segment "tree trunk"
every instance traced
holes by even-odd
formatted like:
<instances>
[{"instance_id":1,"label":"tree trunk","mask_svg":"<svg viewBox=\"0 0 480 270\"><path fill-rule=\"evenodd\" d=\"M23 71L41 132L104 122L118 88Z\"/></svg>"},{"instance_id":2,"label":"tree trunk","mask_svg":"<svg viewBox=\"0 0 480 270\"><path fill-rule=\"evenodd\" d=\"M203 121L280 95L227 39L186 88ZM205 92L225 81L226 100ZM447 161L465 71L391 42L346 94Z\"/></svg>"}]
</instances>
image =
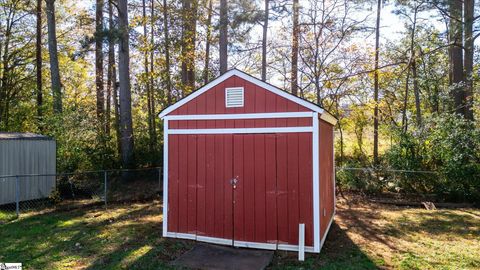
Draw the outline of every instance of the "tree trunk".
<instances>
[{"instance_id":1,"label":"tree trunk","mask_svg":"<svg viewBox=\"0 0 480 270\"><path fill-rule=\"evenodd\" d=\"M213 0L207 0L208 2L208 10L206 28L206 43L205 54L205 58L204 75L203 73L204 79L204 84L207 84L209 81L209 70L210 52L211 32L212 24L211 26L212 16L212 11L213 9L212 4Z\"/></svg>"},{"instance_id":2,"label":"tree trunk","mask_svg":"<svg viewBox=\"0 0 480 270\"><path fill-rule=\"evenodd\" d=\"M269 10L269 0L265 0L264 20L263 25L262 49L262 71L261 78L262 76L262 81L266 81L267 61L267 36L268 30Z\"/></svg>"},{"instance_id":3,"label":"tree trunk","mask_svg":"<svg viewBox=\"0 0 480 270\"><path fill-rule=\"evenodd\" d=\"M343 128L342 123L341 125L339 121L338 125L338 129L340 134L340 158L338 166L342 166L343 165L344 157L344 141Z\"/></svg>"},{"instance_id":4,"label":"tree trunk","mask_svg":"<svg viewBox=\"0 0 480 270\"><path fill-rule=\"evenodd\" d=\"M341 122L339 118L339 121L337 122L339 134L340 134L340 142L339 140L340 148L340 155L339 160L337 165L340 167L343 165L344 157L344 140L343 129L342 120ZM335 107L336 105L336 114L339 115L340 115L339 108L339 99L341 98L336 98Z\"/></svg>"},{"instance_id":5,"label":"tree trunk","mask_svg":"<svg viewBox=\"0 0 480 270\"><path fill-rule=\"evenodd\" d=\"M114 128L116 133L117 149L117 153L121 158L122 152L121 148L122 144L121 140L120 123L120 108L118 94L119 83L115 81L112 86L113 95L112 97L113 101L115 118L114 121ZM114 66L112 70L113 72L112 76L115 80L116 77L116 70Z\"/></svg>"},{"instance_id":6,"label":"tree trunk","mask_svg":"<svg viewBox=\"0 0 480 270\"><path fill-rule=\"evenodd\" d=\"M0 47L0 51L3 46L2 64L0 70L1 75L0 78L0 123L3 122L3 129L7 130L9 121L9 105L10 99L8 94L8 90L10 87L8 80L9 73L11 69L9 62L10 54L9 50L10 46L10 41L12 34L12 28L13 12L9 12L9 14L6 19L6 24L5 29L0 29L4 31L3 38L0 42L3 45ZM4 26L1 23L0 26Z\"/></svg>"},{"instance_id":7,"label":"tree trunk","mask_svg":"<svg viewBox=\"0 0 480 270\"><path fill-rule=\"evenodd\" d=\"M410 53L409 68L411 68L412 73L413 85L413 89L415 98L416 118L417 126L422 127L422 116L420 104L420 96L418 84L417 68L416 63L415 41L417 17L419 5L414 6L414 15L413 19L411 35L410 40ZM406 109L406 103L405 105L405 111ZM408 85L408 80L407 83Z\"/></svg>"},{"instance_id":8,"label":"tree trunk","mask_svg":"<svg viewBox=\"0 0 480 270\"><path fill-rule=\"evenodd\" d=\"M36 97L37 107L37 114L39 125L39 129L42 130L42 118L43 114L42 109L43 103L42 80L42 0L37 0L36 13L36 89L37 93Z\"/></svg>"},{"instance_id":9,"label":"tree trunk","mask_svg":"<svg viewBox=\"0 0 480 270\"><path fill-rule=\"evenodd\" d=\"M0 69L0 128L3 128L3 113L4 111L3 106L4 108L3 102L5 94L5 88L3 83L4 71L4 66L3 69ZM3 59L2 49L3 47L3 40L4 39L0 38L0 59ZM0 31L2 31L3 33L2 25L0 22Z\"/></svg>"},{"instance_id":10,"label":"tree trunk","mask_svg":"<svg viewBox=\"0 0 480 270\"><path fill-rule=\"evenodd\" d=\"M119 83L120 113L120 125L121 139L122 163L124 168L131 168L134 164L134 142L132 122L131 103L130 77L129 70L129 39L128 16L127 0L118 0L118 13L120 37L119 42Z\"/></svg>"},{"instance_id":11,"label":"tree trunk","mask_svg":"<svg viewBox=\"0 0 480 270\"><path fill-rule=\"evenodd\" d=\"M464 64L466 81L465 94L464 92L465 98L464 102L465 106L465 118L474 121L473 108L473 71L474 49L473 29L474 13L474 0L464 0L465 31L465 47Z\"/></svg>"},{"instance_id":12,"label":"tree trunk","mask_svg":"<svg viewBox=\"0 0 480 270\"><path fill-rule=\"evenodd\" d=\"M220 74L222 74L226 72L228 68L228 17L227 13L228 11L227 0L220 0L220 14L219 49Z\"/></svg>"},{"instance_id":13,"label":"tree trunk","mask_svg":"<svg viewBox=\"0 0 480 270\"><path fill-rule=\"evenodd\" d=\"M57 48L56 25L55 18L55 0L46 0L47 26L48 24L48 43L50 62L51 84L53 99L53 109L55 113L62 113L62 88L60 75L59 68L58 53Z\"/></svg>"},{"instance_id":14,"label":"tree trunk","mask_svg":"<svg viewBox=\"0 0 480 270\"><path fill-rule=\"evenodd\" d=\"M374 124L374 141L373 154L374 164L378 166L378 131L379 121L378 117L379 105L378 106L379 100L378 101L379 91L379 77L378 73L379 61L379 48L380 28L381 10L381 6L382 0L377 0L377 10L376 27L375 44L374 77L374 120L373 118Z\"/></svg>"},{"instance_id":15,"label":"tree trunk","mask_svg":"<svg viewBox=\"0 0 480 270\"><path fill-rule=\"evenodd\" d=\"M146 78L145 82L147 98L147 107L148 115L147 120L149 135L149 149L150 153L153 153L155 147L154 146L155 142L153 129L154 127L153 119L152 96L152 87L150 79L151 75L149 69L149 55L150 55L149 51L152 49L149 43L147 27L146 4L146 0L142 0L142 20L144 40L144 66L145 78Z\"/></svg>"},{"instance_id":16,"label":"tree trunk","mask_svg":"<svg viewBox=\"0 0 480 270\"><path fill-rule=\"evenodd\" d=\"M96 80L95 78L96 86L96 110L97 118L99 125L101 133L106 129L105 123L104 105L105 101L103 71L103 31L104 27L103 22L103 16L104 0L96 0L96 22L95 45L95 68Z\"/></svg>"},{"instance_id":17,"label":"tree trunk","mask_svg":"<svg viewBox=\"0 0 480 270\"><path fill-rule=\"evenodd\" d=\"M165 54L165 81L166 87L167 105L173 104L172 103L171 78L170 71L170 56L169 52L170 52L169 48L170 44L169 38L168 23L168 9L167 0L163 0L163 5L164 27L164 32Z\"/></svg>"},{"instance_id":18,"label":"tree trunk","mask_svg":"<svg viewBox=\"0 0 480 270\"><path fill-rule=\"evenodd\" d=\"M454 109L456 113L465 116L464 101L464 82L462 44L462 35L463 31L462 16L462 0L450 0L449 10L450 9L449 37L450 43L450 66L452 93L454 104Z\"/></svg>"},{"instance_id":19,"label":"tree trunk","mask_svg":"<svg viewBox=\"0 0 480 270\"><path fill-rule=\"evenodd\" d=\"M155 18L154 14L155 10L154 9L155 5L154 4L154 0L151 0L150 29L150 72L149 76L150 84L151 100L152 122L152 135L153 139L154 149L156 149L157 138L156 127L156 121L157 117L155 105L154 76L154 47L155 43L154 34L154 28Z\"/></svg>"},{"instance_id":20,"label":"tree trunk","mask_svg":"<svg viewBox=\"0 0 480 270\"><path fill-rule=\"evenodd\" d=\"M114 29L115 29L113 17L114 18L112 1L108 1L109 23L110 32L109 35L108 58L108 62L107 97L107 105L106 109L107 121L107 132L106 130L107 135L110 134L110 124L111 108L110 106L111 102L110 98L113 93L114 117L114 128L116 133L117 143L117 150L120 157L121 153L121 144L120 137L121 139L119 120L120 120L119 113L118 96L117 91L118 91L116 75L115 47L115 41L112 35Z\"/></svg>"},{"instance_id":21,"label":"tree trunk","mask_svg":"<svg viewBox=\"0 0 480 270\"><path fill-rule=\"evenodd\" d=\"M194 67L195 53L196 27L197 5L195 0L182 0L182 6L183 10L182 12L183 18L182 41L182 55L181 59L182 63L181 65L182 83L182 95L185 96L194 90L195 84L195 71Z\"/></svg>"},{"instance_id":22,"label":"tree trunk","mask_svg":"<svg viewBox=\"0 0 480 270\"><path fill-rule=\"evenodd\" d=\"M299 41L298 43L299 37L299 0L293 0L293 22L292 45L292 58L291 81L291 93L296 96L298 96L298 59Z\"/></svg>"},{"instance_id":23,"label":"tree trunk","mask_svg":"<svg viewBox=\"0 0 480 270\"><path fill-rule=\"evenodd\" d=\"M112 86L114 82L113 80L112 82L112 65L115 63L111 61L110 42L109 40L108 58L107 77L107 87L105 105L105 132L106 136L110 136L110 132L111 126L110 127L111 117L111 110L112 90Z\"/></svg>"},{"instance_id":24,"label":"tree trunk","mask_svg":"<svg viewBox=\"0 0 480 270\"><path fill-rule=\"evenodd\" d=\"M416 64L415 55L415 51L414 53L414 57L411 64L412 73L413 85L414 94L415 98L416 118L417 126L421 127L423 125L422 120L422 116L420 98L420 90L418 84L417 68Z\"/></svg>"},{"instance_id":25,"label":"tree trunk","mask_svg":"<svg viewBox=\"0 0 480 270\"><path fill-rule=\"evenodd\" d=\"M142 0L143 29L145 53L144 54L144 66L146 78L145 84L147 92L147 99L148 121L148 133L150 141L149 146L150 153L153 153L156 147L155 146L156 139L155 130L154 106L153 87L153 77L152 77L153 67L152 65L150 71L149 69L151 63L153 66L153 25L153 13L151 13L152 17L150 21L151 29L151 37L149 42L147 27L147 7L146 0ZM152 6L151 7L152 11L153 11L153 0L151 2ZM150 63L148 62L150 57Z\"/></svg>"},{"instance_id":26,"label":"tree trunk","mask_svg":"<svg viewBox=\"0 0 480 270\"><path fill-rule=\"evenodd\" d=\"M404 133L406 133L408 129L408 125L407 112L408 106L409 88L410 72L410 68L411 67L407 66L407 72L405 84L405 93L403 105L402 116L402 129Z\"/></svg>"}]
</instances>

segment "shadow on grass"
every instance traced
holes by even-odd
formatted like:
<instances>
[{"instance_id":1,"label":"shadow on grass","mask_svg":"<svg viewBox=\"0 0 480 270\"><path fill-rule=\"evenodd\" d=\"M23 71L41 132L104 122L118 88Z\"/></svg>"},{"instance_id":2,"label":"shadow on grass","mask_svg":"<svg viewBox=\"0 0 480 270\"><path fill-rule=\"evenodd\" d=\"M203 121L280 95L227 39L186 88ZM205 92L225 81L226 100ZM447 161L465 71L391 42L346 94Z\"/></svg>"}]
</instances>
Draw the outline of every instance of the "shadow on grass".
<instances>
[{"instance_id":1,"label":"shadow on grass","mask_svg":"<svg viewBox=\"0 0 480 270\"><path fill-rule=\"evenodd\" d=\"M46 213L22 218L5 224L0 224L0 238L4 244L0 246L0 261L14 261L23 262L26 267L34 269L50 269L54 268L69 269L76 268L91 269L174 269L169 263L192 247L194 242L162 238L161 202L151 202L135 204L113 204L106 212L102 207L86 208L67 211ZM375 256L369 256L348 236L347 231L353 232L372 242L378 242L396 252L401 252L394 245L396 239L417 231L447 235L460 234L478 238L480 234L480 220L468 213L447 210L429 211L409 211L394 218L386 224L375 222L383 219L381 213L382 209L371 206L360 208L343 205L338 207L337 217L338 223L334 222L328 235L321 254L307 254L305 262L297 262L297 253L280 251L276 252L274 259L268 269L376 269L386 264Z\"/></svg>"},{"instance_id":2,"label":"shadow on grass","mask_svg":"<svg viewBox=\"0 0 480 270\"><path fill-rule=\"evenodd\" d=\"M68 212L58 212L42 214L23 218L0 226L0 238L5 245L0 246L0 261L8 261L23 262L26 267L34 269L50 269L54 268L67 269L77 268L86 269L160 269L168 268L168 262L180 255L185 250L189 248L189 241L173 241L162 238L162 228L160 204L149 203L140 206L118 205L106 211L101 208L79 209Z\"/></svg>"},{"instance_id":3,"label":"shadow on grass","mask_svg":"<svg viewBox=\"0 0 480 270\"><path fill-rule=\"evenodd\" d=\"M480 215L474 211L462 210L446 210L448 209L430 210L415 208L402 207L368 204L368 207L352 208L352 205L348 204L339 207L338 215L350 225L365 237L381 243L393 250L398 250L392 243L391 237L397 238L401 238L417 232L435 235L453 235L464 236L469 235L480 236ZM385 218L381 214L386 212L398 213L397 217L388 217L388 222L383 225L379 225L379 221Z\"/></svg>"},{"instance_id":4,"label":"shadow on grass","mask_svg":"<svg viewBox=\"0 0 480 270\"><path fill-rule=\"evenodd\" d=\"M480 220L480 215L479 213L475 213L474 211L467 209L462 209L461 211L465 213L469 214L475 217L475 218L479 218Z\"/></svg>"},{"instance_id":5,"label":"shadow on grass","mask_svg":"<svg viewBox=\"0 0 480 270\"><path fill-rule=\"evenodd\" d=\"M382 265L382 262L375 262L358 247L346 233L346 230L341 229L334 221L331 227L326 239L325 243L320 254L306 254L305 262L298 262L298 254L294 252L277 251L271 264L267 269L351 269L378 269L378 266Z\"/></svg>"},{"instance_id":6,"label":"shadow on grass","mask_svg":"<svg viewBox=\"0 0 480 270\"><path fill-rule=\"evenodd\" d=\"M0 246L0 261L21 261L27 267L35 269L43 269L60 268L69 269L73 268L90 269L174 269L169 263L192 247L194 242L168 239L162 237L161 203L150 203L136 205L120 204L113 206L106 212L102 207L77 209L70 211L47 213L23 218L0 226L0 239L9 245ZM376 264L365 254L359 248L338 225L334 223L328 236L321 254L307 254L306 261L301 263L297 262L297 253L278 251L269 269L296 269L300 267L307 269L376 269Z\"/></svg>"},{"instance_id":7,"label":"shadow on grass","mask_svg":"<svg viewBox=\"0 0 480 270\"><path fill-rule=\"evenodd\" d=\"M57 260L66 255L65 250L74 245L80 231L85 231L86 227L82 230L78 225L67 229L61 225L64 224L74 217L82 216L86 210L80 210L73 213L47 213L19 219L9 223L0 226L0 238L6 245L0 246L0 261L9 261L22 262L27 267L43 269L48 268L50 262Z\"/></svg>"},{"instance_id":8,"label":"shadow on grass","mask_svg":"<svg viewBox=\"0 0 480 270\"><path fill-rule=\"evenodd\" d=\"M437 235L445 234L462 236L463 237L471 234L476 237L480 236L480 218L473 218L468 214L461 214L461 212L452 212L449 210L438 210L438 211L414 213L412 216L413 220L419 220L416 222L411 222L408 224L409 232L426 232L430 234Z\"/></svg>"},{"instance_id":9,"label":"shadow on grass","mask_svg":"<svg viewBox=\"0 0 480 270\"><path fill-rule=\"evenodd\" d=\"M97 257L86 269L92 270L97 269L174 269L169 263L176 258L192 247L193 242L180 240L167 239L162 237L162 222L158 221L154 221L142 220L142 218L149 217L160 214L158 210L150 206L146 206L141 209L136 210L120 216L115 219L116 222L135 220L139 220L139 223L121 226L123 231L131 232L135 232L133 235L122 238L121 244L107 253Z\"/></svg>"},{"instance_id":10,"label":"shadow on grass","mask_svg":"<svg viewBox=\"0 0 480 270\"><path fill-rule=\"evenodd\" d=\"M388 237L392 236L398 236L403 233L395 227L382 227L376 222L380 217L380 212L377 208L373 207L366 209L351 208L351 205L346 205L338 206L337 216L343 221L347 223L346 226L350 229L361 235L362 237L386 246L395 252L397 248Z\"/></svg>"},{"instance_id":11,"label":"shadow on grass","mask_svg":"<svg viewBox=\"0 0 480 270\"><path fill-rule=\"evenodd\" d=\"M151 203L133 205L117 205L105 212L101 207L86 209L79 209L71 211L47 213L23 218L0 226L0 239L8 245L0 246L0 261L16 261L23 262L26 267L34 269L50 269L54 268L67 269L78 268L91 270L96 269L174 269L169 263L193 246L193 242L162 238L161 203ZM334 223L328 236L321 254L307 254L306 262L298 263L297 254L292 252L277 252L269 269L296 269L300 267L308 269L375 269L377 264L361 251L341 228Z\"/></svg>"}]
</instances>

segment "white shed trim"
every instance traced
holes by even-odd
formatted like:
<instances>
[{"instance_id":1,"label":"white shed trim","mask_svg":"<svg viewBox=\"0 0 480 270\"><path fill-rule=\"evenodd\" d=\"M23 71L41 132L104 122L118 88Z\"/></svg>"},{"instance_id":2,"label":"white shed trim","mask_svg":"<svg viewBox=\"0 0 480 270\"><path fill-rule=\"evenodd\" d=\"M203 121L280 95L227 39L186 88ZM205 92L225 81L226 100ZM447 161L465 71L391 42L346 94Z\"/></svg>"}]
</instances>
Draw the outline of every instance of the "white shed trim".
<instances>
[{"instance_id":1,"label":"white shed trim","mask_svg":"<svg viewBox=\"0 0 480 270\"><path fill-rule=\"evenodd\" d=\"M315 112L312 118L313 123L312 146L312 152L313 156L312 158L313 180L313 220L314 232L313 236L314 240L314 252L320 252L320 176L319 169L320 165L319 160L319 116Z\"/></svg>"},{"instance_id":2,"label":"white shed trim","mask_svg":"<svg viewBox=\"0 0 480 270\"><path fill-rule=\"evenodd\" d=\"M261 243L242 241L238 241L231 239L212 237L201 236L193 234L185 233L179 233L167 232L166 237L182 239L193 240L210 243L222 245L232 246L233 241L235 247L244 247L261 249L274 250L297 251L299 250L299 245L282 244L266 243ZM311 253L318 253L318 251L315 251L313 247L309 246L305 246L305 251Z\"/></svg>"},{"instance_id":3,"label":"white shed trim","mask_svg":"<svg viewBox=\"0 0 480 270\"><path fill-rule=\"evenodd\" d=\"M168 134L251 134L274 133L293 133L308 132L312 132L312 126L300 126L298 127L287 127L265 128L223 128L201 129L170 129Z\"/></svg>"},{"instance_id":4,"label":"white shed trim","mask_svg":"<svg viewBox=\"0 0 480 270\"><path fill-rule=\"evenodd\" d=\"M312 117L313 113L311 112L277 112L275 113L256 113L234 114L215 114L193 115L168 115L164 117L164 119L173 120L220 120L243 119L262 119L285 118L303 118Z\"/></svg>"},{"instance_id":5,"label":"white shed trim","mask_svg":"<svg viewBox=\"0 0 480 270\"><path fill-rule=\"evenodd\" d=\"M164 161L163 172L163 215L162 219L163 227L163 237L167 237L168 221L168 169L169 165L168 160L168 147L169 145L168 140L169 130L168 119L164 119L164 138L163 157Z\"/></svg>"}]
</instances>

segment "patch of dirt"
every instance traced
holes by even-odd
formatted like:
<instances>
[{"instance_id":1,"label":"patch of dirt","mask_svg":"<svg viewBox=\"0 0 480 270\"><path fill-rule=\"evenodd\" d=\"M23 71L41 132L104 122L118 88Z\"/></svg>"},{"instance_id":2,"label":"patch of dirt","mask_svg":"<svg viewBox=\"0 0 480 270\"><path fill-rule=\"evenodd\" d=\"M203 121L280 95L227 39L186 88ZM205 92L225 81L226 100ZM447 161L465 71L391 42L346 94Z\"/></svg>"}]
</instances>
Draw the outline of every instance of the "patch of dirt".
<instances>
[{"instance_id":1,"label":"patch of dirt","mask_svg":"<svg viewBox=\"0 0 480 270\"><path fill-rule=\"evenodd\" d=\"M132 180L128 181L122 181L121 179L117 179L110 184L111 187L108 193L108 200L117 202L124 201L140 201L138 202L161 198L162 190L158 183L154 181L147 181L143 179Z\"/></svg>"},{"instance_id":2,"label":"patch of dirt","mask_svg":"<svg viewBox=\"0 0 480 270\"><path fill-rule=\"evenodd\" d=\"M346 236L344 241L349 244L360 246L368 251L372 255L378 256L385 261L386 266L392 265L393 254L399 251L396 239L390 235L396 235L396 232L391 232L387 234L386 232L393 229L389 225L389 221L382 216L383 207L379 208L376 204L365 202L361 203L357 200L353 199L353 201L339 200L337 204L337 213L335 218L338 230L345 231L344 236ZM337 243L338 252L341 252L342 243ZM395 206L388 206L388 208L395 208Z\"/></svg>"},{"instance_id":3,"label":"patch of dirt","mask_svg":"<svg viewBox=\"0 0 480 270\"><path fill-rule=\"evenodd\" d=\"M335 257L342 254L343 246L350 245L356 246L374 260L380 262L382 267L389 268L398 268L406 254L414 254L415 259L437 261L442 265L448 265L448 260L444 257L454 251L459 253L454 255L463 256L463 251L456 250L457 246L461 247L471 246L470 236L478 234L480 230L467 228L477 228L479 221L465 219L470 215L475 217L477 210L460 209L452 210L427 210L422 206L414 207L372 202L366 197L351 195L345 199L339 198L337 202L337 211L335 219L337 227L333 226L326 241L324 249L326 255ZM439 255L432 250L432 246L440 246L448 248L443 255ZM449 244L456 240L456 245Z\"/></svg>"}]
</instances>

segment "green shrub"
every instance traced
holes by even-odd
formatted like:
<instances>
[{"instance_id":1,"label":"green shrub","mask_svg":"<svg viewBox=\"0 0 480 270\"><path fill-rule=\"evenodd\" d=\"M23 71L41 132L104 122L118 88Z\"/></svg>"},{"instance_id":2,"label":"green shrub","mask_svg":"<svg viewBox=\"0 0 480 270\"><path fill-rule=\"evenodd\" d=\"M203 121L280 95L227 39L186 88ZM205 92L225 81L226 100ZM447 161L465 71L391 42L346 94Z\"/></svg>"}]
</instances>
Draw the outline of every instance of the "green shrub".
<instances>
[{"instance_id":1,"label":"green shrub","mask_svg":"<svg viewBox=\"0 0 480 270\"><path fill-rule=\"evenodd\" d=\"M431 124L436 128L431 128L426 143L428 147L429 160L436 165L441 177L436 188L436 193L443 195L447 200L464 201L480 201L480 129L471 122L459 117L449 115L446 117L438 117L434 119Z\"/></svg>"},{"instance_id":2,"label":"green shrub","mask_svg":"<svg viewBox=\"0 0 480 270\"><path fill-rule=\"evenodd\" d=\"M394 133L398 143L387 151L384 157L386 167L394 169L420 171L436 171L438 174L418 173L401 173L396 175L392 182L394 187L406 192L417 193L432 193L445 200L452 201L469 201L473 202L480 201L480 130L471 122L455 115L448 114L427 119L422 132L408 133L396 131Z\"/></svg>"},{"instance_id":3,"label":"green shrub","mask_svg":"<svg viewBox=\"0 0 480 270\"><path fill-rule=\"evenodd\" d=\"M348 190L361 191L369 193L375 193L380 191L383 189L383 185L379 180L376 173L373 169L361 169L371 167L365 164L363 160L359 160L351 158L344 162L343 168L338 168L336 172L336 180L337 184L344 188Z\"/></svg>"}]
</instances>

